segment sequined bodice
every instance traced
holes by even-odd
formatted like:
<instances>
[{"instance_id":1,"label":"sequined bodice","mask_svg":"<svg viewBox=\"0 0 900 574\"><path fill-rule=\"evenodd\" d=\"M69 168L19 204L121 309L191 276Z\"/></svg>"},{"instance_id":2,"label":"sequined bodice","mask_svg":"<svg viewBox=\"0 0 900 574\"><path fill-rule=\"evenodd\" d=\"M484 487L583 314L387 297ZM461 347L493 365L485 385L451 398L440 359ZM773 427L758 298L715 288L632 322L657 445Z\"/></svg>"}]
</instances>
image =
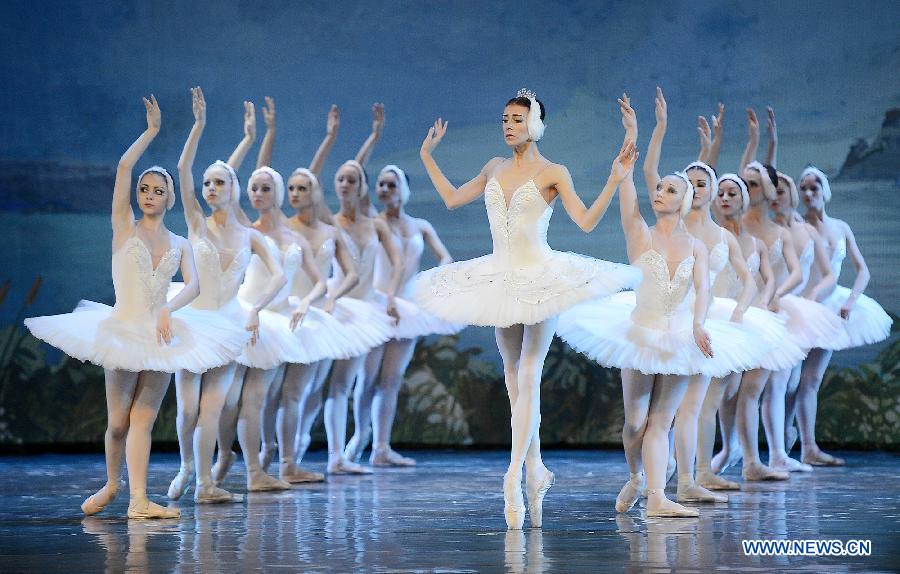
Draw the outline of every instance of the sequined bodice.
<instances>
[{"instance_id":1,"label":"sequined bodice","mask_svg":"<svg viewBox=\"0 0 900 574\"><path fill-rule=\"evenodd\" d=\"M166 251L154 269L152 262L152 255L143 241L136 236L131 236L112 256L112 276L115 293L115 314L121 317L136 318L153 312L165 303L168 288L171 280L179 268L181 256L181 249L173 247Z\"/></svg>"},{"instance_id":2,"label":"sequined bodice","mask_svg":"<svg viewBox=\"0 0 900 574\"><path fill-rule=\"evenodd\" d=\"M806 243L799 257L800 268L802 275L802 282L794 289L792 293L797 294L801 293L806 287L808 285L812 266L814 262L815 256L814 247L815 243L811 237Z\"/></svg>"},{"instance_id":3,"label":"sequined bodice","mask_svg":"<svg viewBox=\"0 0 900 574\"><path fill-rule=\"evenodd\" d=\"M743 286L733 266L729 262L717 277L711 288L711 292L713 296L727 298L736 300L741 294ZM757 283L761 282L760 271L760 259L759 254L756 248L756 243L754 238L753 243L753 249L750 255L746 260L747 267L751 275Z\"/></svg>"},{"instance_id":4,"label":"sequined bodice","mask_svg":"<svg viewBox=\"0 0 900 574\"><path fill-rule=\"evenodd\" d=\"M242 280L251 258L251 250L249 244L238 250L226 268L222 269L219 251L213 243L206 237L192 240L196 265L200 282L200 295L192 302L192 306L202 309L218 309L231 301L236 297Z\"/></svg>"},{"instance_id":5,"label":"sequined bodice","mask_svg":"<svg viewBox=\"0 0 900 574\"><path fill-rule=\"evenodd\" d=\"M547 230L553 210L543 197L532 179L517 188L512 194L508 208L501 185L492 176L485 188L485 204L490 226L493 244L493 253L500 264L510 267L523 267L539 264L551 251L547 241Z\"/></svg>"},{"instance_id":6,"label":"sequined bodice","mask_svg":"<svg viewBox=\"0 0 900 574\"><path fill-rule=\"evenodd\" d=\"M327 281L330 277L336 249L335 240L332 238L327 238L313 253L313 261L321 277ZM303 271L301 265L299 271L296 273L293 281L289 281L290 287L290 294L301 298L305 296L310 292L314 285L310 277Z\"/></svg>"},{"instance_id":7,"label":"sequined bodice","mask_svg":"<svg viewBox=\"0 0 900 574\"><path fill-rule=\"evenodd\" d=\"M416 232L406 239L395 234L395 243L400 249L400 253L403 264L403 279L397 295L401 297L412 297L413 280L420 269L420 263L424 248L424 240L421 233ZM375 287L380 290L386 292L389 287L392 269L390 262L384 249L378 249L375 264Z\"/></svg>"},{"instance_id":8,"label":"sequined bodice","mask_svg":"<svg viewBox=\"0 0 900 574\"><path fill-rule=\"evenodd\" d=\"M355 264L359 280L358 284L345 296L361 299L370 299L375 295L374 282L374 276L375 258L380 245L377 236L374 232L368 241L361 249L347 232L340 230L344 235L344 241ZM334 269L334 281L337 285L343 278L343 274L339 266Z\"/></svg>"},{"instance_id":9,"label":"sequined bodice","mask_svg":"<svg viewBox=\"0 0 900 574\"><path fill-rule=\"evenodd\" d=\"M769 260L771 265L776 286L780 285L786 280L789 275L786 260L784 256L784 250L783 241L780 236L768 249Z\"/></svg>"},{"instance_id":10,"label":"sequined bodice","mask_svg":"<svg viewBox=\"0 0 900 574\"><path fill-rule=\"evenodd\" d=\"M288 297L291 293L293 282L299 274L306 275L302 268L302 253L300 247L295 243L291 243L282 251L271 237L266 236L266 242L272 256L281 263L287 282L278 292L267 306L269 310L281 311L289 308ZM253 304L264 293L272 274L258 255L253 255L247 268L245 278L239 289L239 297L248 303Z\"/></svg>"},{"instance_id":11,"label":"sequined bodice","mask_svg":"<svg viewBox=\"0 0 900 574\"><path fill-rule=\"evenodd\" d=\"M637 304L631 318L638 324L653 329L667 329L678 326L691 325L692 310L691 305L693 282L694 255L690 255L679 263L673 275L670 279L668 264L664 257L653 248L642 254L633 264L643 272L643 279L635 291Z\"/></svg>"},{"instance_id":12,"label":"sequined bodice","mask_svg":"<svg viewBox=\"0 0 900 574\"><path fill-rule=\"evenodd\" d=\"M710 281L709 282L710 286L714 284L719 274L725 269L728 264L729 258L729 250L727 242L722 237L718 243L709 250L709 256L708 261Z\"/></svg>"}]
</instances>

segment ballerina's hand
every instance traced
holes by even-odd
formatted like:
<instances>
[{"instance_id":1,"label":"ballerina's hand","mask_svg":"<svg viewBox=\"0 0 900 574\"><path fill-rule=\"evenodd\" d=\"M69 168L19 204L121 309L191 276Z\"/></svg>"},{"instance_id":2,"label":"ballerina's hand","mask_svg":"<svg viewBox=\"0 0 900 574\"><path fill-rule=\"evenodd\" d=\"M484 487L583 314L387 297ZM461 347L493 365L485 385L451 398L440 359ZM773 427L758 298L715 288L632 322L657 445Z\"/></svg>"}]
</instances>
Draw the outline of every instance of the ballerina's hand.
<instances>
[{"instance_id":1,"label":"ballerina's hand","mask_svg":"<svg viewBox=\"0 0 900 574\"><path fill-rule=\"evenodd\" d=\"M620 110L622 118L622 124L627 134L633 138L637 131L637 126L636 115L633 109L630 105L630 100L626 93L623 93L623 97L616 99L620 106Z\"/></svg>"},{"instance_id":2,"label":"ballerina's hand","mask_svg":"<svg viewBox=\"0 0 900 574\"><path fill-rule=\"evenodd\" d=\"M268 96L265 96L266 105L262 107L262 113L264 118L264 122L269 130L275 128L276 122L276 117L274 99Z\"/></svg>"},{"instance_id":3,"label":"ballerina's hand","mask_svg":"<svg viewBox=\"0 0 900 574\"><path fill-rule=\"evenodd\" d=\"M695 342L703 354L708 358L713 358L714 356L711 344L711 340L707 331L700 325L694 325L693 332Z\"/></svg>"},{"instance_id":4,"label":"ballerina's hand","mask_svg":"<svg viewBox=\"0 0 900 574\"><path fill-rule=\"evenodd\" d=\"M143 98L143 101L145 105L147 119L148 131L157 132L160 130L161 124L161 112L155 96L151 94L150 100Z\"/></svg>"},{"instance_id":5,"label":"ballerina's hand","mask_svg":"<svg viewBox=\"0 0 900 574\"><path fill-rule=\"evenodd\" d=\"M159 345L165 344L167 345L171 343L172 338L172 334L170 320L170 311L168 307L162 306L158 312L156 329L157 341Z\"/></svg>"},{"instance_id":6,"label":"ballerina's hand","mask_svg":"<svg viewBox=\"0 0 900 574\"><path fill-rule=\"evenodd\" d=\"M767 129L769 136L772 141L777 142L778 139L777 134L777 127L776 123L774 110L771 106L767 106Z\"/></svg>"},{"instance_id":7,"label":"ballerina's hand","mask_svg":"<svg viewBox=\"0 0 900 574\"><path fill-rule=\"evenodd\" d=\"M290 324L291 331L297 328L302 322L308 312L309 308L309 303L304 301L297 305L297 306L294 310Z\"/></svg>"},{"instance_id":8,"label":"ballerina's hand","mask_svg":"<svg viewBox=\"0 0 900 574\"><path fill-rule=\"evenodd\" d=\"M752 108L747 108L748 128L748 133L749 137L754 138L759 138L759 122L755 112Z\"/></svg>"},{"instance_id":9,"label":"ballerina's hand","mask_svg":"<svg viewBox=\"0 0 900 574\"><path fill-rule=\"evenodd\" d=\"M206 105L202 90L199 86L191 89L192 97L192 108L195 119L195 123L202 125L205 125L206 119Z\"/></svg>"},{"instance_id":10,"label":"ballerina's hand","mask_svg":"<svg viewBox=\"0 0 900 574\"><path fill-rule=\"evenodd\" d=\"M252 101L244 101L244 132L246 137L256 140L256 122L255 107Z\"/></svg>"},{"instance_id":11,"label":"ballerina's hand","mask_svg":"<svg viewBox=\"0 0 900 574\"><path fill-rule=\"evenodd\" d=\"M768 306L768 310L774 313L778 313L781 309L780 304L780 296L774 295L771 300Z\"/></svg>"},{"instance_id":12,"label":"ballerina's hand","mask_svg":"<svg viewBox=\"0 0 900 574\"><path fill-rule=\"evenodd\" d=\"M397 308L395 299L393 296L389 296L388 299L386 312L388 316L392 317L394 320L394 324L395 326L399 324L401 318Z\"/></svg>"},{"instance_id":13,"label":"ballerina's hand","mask_svg":"<svg viewBox=\"0 0 900 574\"><path fill-rule=\"evenodd\" d=\"M718 105L718 110L716 115L712 117L712 125L716 140L721 138L724 132L724 117L725 107L723 103L719 102Z\"/></svg>"},{"instance_id":14,"label":"ballerina's hand","mask_svg":"<svg viewBox=\"0 0 900 574\"><path fill-rule=\"evenodd\" d=\"M259 339L259 322L258 311L254 310L250 312L247 323L244 329L251 333L250 345L255 345Z\"/></svg>"},{"instance_id":15,"label":"ballerina's hand","mask_svg":"<svg viewBox=\"0 0 900 574\"><path fill-rule=\"evenodd\" d=\"M326 298L322 308L326 313L331 314L335 311L336 300L330 296Z\"/></svg>"},{"instance_id":16,"label":"ballerina's hand","mask_svg":"<svg viewBox=\"0 0 900 574\"><path fill-rule=\"evenodd\" d=\"M710 126L707 120L704 116L698 116L698 131L700 139L701 148L708 151L712 146L712 139Z\"/></svg>"},{"instance_id":17,"label":"ballerina's hand","mask_svg":"<svg viewBox=\"0 0 900 574\"><path fill-rule=\"evenodd\" d=\"M743 311L736 307L732 314L730 318L730 322L741 324L744 316L744 311Z\"/></svg>"},{"instance_id":18,"label":"ballerina's hand","mask_svg":"<svg viewBox=\"0 0 900 574\"><path fill-rule=\"evenodd\" d=\"M382 133L385 119L384 108L384 103L375 103L372 107L373 117L372 132L379 135Z\"/></svg>"},{"instance_id":19,"label":"ballerina's hand","mask_svg":"<svg viewBox=\"0 0 900 574\"><path fill-rule=\"evenodd\" d=\"M448 122L443 122L441 118L438 118L428 132L420 150L420 155L430 155L433 150L439 145L447 130Z\"/></svg>"},{"instance_id":20,"label":"ballerina's hand","mask_svg":"<svg viewBox=\"0 0 900 574\"><path fill-rule=\"evenodd\" d=\"M611 172L611 177L614 181L619 182L623 180L631 173L636 162L639 154L636 149L634 142L630 140L626 140L623 145L618 155L614 160Z\"/></svg>"},{"instance_id":21,"label":"ballerina's hand","mask_svg":"<svg viewBox=\"0 0 900 574\"><path fill-rule=\"evenodd\" d=\"M662 91L660 87L657 87L656 91L655 106L655 112L657 124L662 125L667 125L667 104Z\"/></svg>"},{"instance_id":22,"label":"ballerina's hand","mask_svg":"<svg viewBox=\"0 0 900 574\"><path fill-rule=\"evenodd\" d=\"M846 303L840 308L839 313L840 317L845 320L849 320L851 314L852 308L852 304Z\"/></svg>"},{"instance_id":23,"label":"ballerina's hand","mask_svg":"<svg viewBox=\"0 0 900 574\"><path fill-rule=\"evenodd\" d=\"M332 104L327 116L326 129L326 135L333 137L337 135L340 125L340 114L338 106L334 104Z\"/></svg>"}]
</instances>

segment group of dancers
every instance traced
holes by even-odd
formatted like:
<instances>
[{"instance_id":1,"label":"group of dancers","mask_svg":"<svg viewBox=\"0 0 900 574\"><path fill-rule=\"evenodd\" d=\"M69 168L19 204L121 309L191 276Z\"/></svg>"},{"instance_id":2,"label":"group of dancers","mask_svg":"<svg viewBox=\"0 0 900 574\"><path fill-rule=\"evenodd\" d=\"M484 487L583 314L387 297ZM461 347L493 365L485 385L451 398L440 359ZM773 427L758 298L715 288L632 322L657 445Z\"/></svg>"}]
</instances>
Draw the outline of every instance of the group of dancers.
<instances>
[{"instance_id":1,"label":"group of dancers","mask_svg":"<svg viewBox=\"0 0 900 574\"><path fill-rule=\"evenodd\" d=\"M268 97L263 111L266 127L256 166L245 187L258 218L252 222L239 205L241 187L236 173L257 137L254 104L245 101L244 137L227 162L217 161L204 171L201 195L212 215L206 216L194 188L192 166L207 117L201 88L192 91L194 122L178 164L179 190L188 226L187 240L167 231L163 218L175 201L175 182L165 169L154 165L137 178L137 201L143 216L136 221L129 198L133 167L160 130L161 114L155 98L145 99L148 127L119 161L112 206L114 307L82 301L73 313L25 320L32 333L70 355L104 367L108 413L106 436L107 483L81 505L87 515L102 511L118 494L123 458L128 468L129 518L177 518L179 509L150 502L146 492L151 430L171 377L175 373L181 466L167 493L177 500L193 485L197 503L225 503L242 499L220 487L237 456L230 450L236 435L244 457L247 491L287 490L291 483L321 481L325 476L299 467L324 398L329 474L370 474L359 462L370 441L372 466L412 466L415 461L394 451L389 443L400 387L419 336L456 333L465 325L494 326L511 410L512 449L502 488L507 528L522 529L527 509L532 527L541 527L543 499L556 480L540 453L540 381L553 334L601 365L621 369L625 410L623 442L630 475L616 499L616 511L627 512L645 495L648 516L695 517L699 511L679 503L728 502L723 492L741 488L718 474L743 459L743 480L785 480L790 473L843 462L820 450L815 440L817 393L832 352L886 339L892 321L876 302L862 294L870 276L849 226L824 212L831 193L826 175L810 166L798 181L776 170L777 132L773 110L768 111L769 145L765 164L755 160L761 130L755 114L748 109L749 140L737 172L718 175L715 169L724 133L724 108L709 122L699 118L700 158L663 178L658 170L667 123L666 100L657 88L656 119L643 167L654 218L650 226L639 210L633 171L639 156L637 119L626 94L618 100L625 136L602 190L588 207L580 200L566 166L548 161L536 147L544 132L545 107L532 91L522 90L504 106L501 128L512 157L491 159L474 179L457 188L442 173L432 154L448 130L439 117L423 142L419 155L436 190L450 210L484 196L493 244L492 254L455 264L431 224L404 212L411 191L404 171L393 164L383 168L375 179L381 214L371 204L365 165L384 127L384 106L373 106L373 130L354 159L344 162L333 177L340 210L332 215L325 202L319 176L338 134L338 108L329 111L326 135L309 167L295 169L286 182L270 165L277 127L274 102ZM595 229L617 193L630 265L555 251L547 245L547 230L556 200L585 233ZM837 287L842 261L849 254L858 274L852 288ZM760 407L769 450L768 465L761 463L757 441ZM419 271L426 243L440 262L435 268ZM787 456L795 440L794 418L800 430L801 462ZM355 433L346 440L348 401L352 389ZM664 486L677 470L677 502L667 499ZM713 457L718 412L724 448ZM277 456L278 479L266 471ZM170 282L179 269L184 283ZM295 213L283 213L285 198Z\"/></svg>"}]
</instances>

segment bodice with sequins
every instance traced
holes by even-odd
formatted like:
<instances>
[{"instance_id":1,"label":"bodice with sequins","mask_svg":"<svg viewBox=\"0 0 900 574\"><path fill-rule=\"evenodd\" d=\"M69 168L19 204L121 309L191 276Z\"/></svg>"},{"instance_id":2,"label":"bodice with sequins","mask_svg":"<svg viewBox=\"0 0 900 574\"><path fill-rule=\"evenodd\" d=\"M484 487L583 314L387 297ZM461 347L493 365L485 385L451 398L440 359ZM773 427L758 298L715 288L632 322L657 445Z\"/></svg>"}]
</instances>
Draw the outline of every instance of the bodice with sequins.
<instances>
[{"instance_id":1,"label":"bodice with sequins","mask_svg":"<svg viewBox=\"0 0 900 574\"><path fill-rule=\"evenodd\" d=\"M412 297L412 281L420 269L420 263L424 250L424 240L421 233L417 232L407 238L394 234L396 239L395 244L399 249L401 259L403 263L403 276L400 288L396 294L401 297ZM392 268L385 249L378 249L375 264L375 287L381 291L387 292L390 283Z\"/></svg>"},{"instance_id":2,"label":"bodice with sequins","mask_svg":"<svg viewBox=\"0 0 900 574\"><path fill-rule=\"evenodd\" d=\"M226 268L222 270L220 253L212 241L205 237L192 239L195 260L200 282L200 294L191 304L194 308L217 310L235 299L246 270L251 258L251 250L249 244L238 250Z\"/></svg>"},{"instance_id":3,"label":"bodice with sequins","mask_svg":"<svg viewBox=\"0 0 900 574\"><path fill-rule=\"evenodd\" d=\"M173 247L166 251L154 269L151 253L142 240L136 236L131 236L112 256L112 276L115 294L114 314L121 318L139 318L155 311L166 302L167 291L171 280L179 268L181 257L181 249Z\"/></svg>"},{"instance_id":4,"label":"bodice with sequins","mask_svg":"<svg viewBox=\"0 0 900 574\"><path fill-rule=\"evenodd\" d=\"M632 314L632 321L647 328L666 330L673 328L691 328L693 311L691 304L693 289L693 271L695 258L692 254L680 262L670 279L668 264L664 257L653 248L642 254L633 264L643 272L643 279L635 290L636 306Z\"/></svg>"},{"instance_id":5,"label":"bodice with sequins","mask_svg":"<svg viewBox=\"0 0 900 574\"><path fill-rule=\"evenodd\" d=\"M498 264L513 267L526 267L537 264L552 253L547 241L547 232L553 209L546 201L532 179L528 181L514 190L507 207L503 191L498 181L492 177L485 187L485 202L493 244L493 255L498 259Z\"/></svg>"},{"instance_id":6,"label":"bodice with sequins","mask_svg":"<svg viewBox=\"0 0 900 574\"><path fill-rule=\"evenodd\" d=\"M302 251L296 243L291 243L282 251L271 237L266 236L265 240L271 254L281 263L283 272L287 280L286 284L278 291L266 308L275 311L282 311L289 308L288 298L292 290L292 284L300 274L306 275L302 268ZM253 255L247 268L244 280L239 289L239 296L246 302L252 304L265 292L272 275L262 260L257 255Z\"/></svg>"},{"instance_id":7,"label":"bodice with sequins","mask_svg":"<svg viewBox=\"0 0 900 574\"><path fill-rule=\"evenodd\" d=\"M355 265L359 281L345 296L366 300L370 299L376 296L374 281L375 258L380 245L377 234L373 233L368 242L360 248L349 234L341 228L340 233L344 234L344 241ZM343 273L339 265L334 270L333 284L338 285L343 279Z\"/></svg>"}]
</instances>

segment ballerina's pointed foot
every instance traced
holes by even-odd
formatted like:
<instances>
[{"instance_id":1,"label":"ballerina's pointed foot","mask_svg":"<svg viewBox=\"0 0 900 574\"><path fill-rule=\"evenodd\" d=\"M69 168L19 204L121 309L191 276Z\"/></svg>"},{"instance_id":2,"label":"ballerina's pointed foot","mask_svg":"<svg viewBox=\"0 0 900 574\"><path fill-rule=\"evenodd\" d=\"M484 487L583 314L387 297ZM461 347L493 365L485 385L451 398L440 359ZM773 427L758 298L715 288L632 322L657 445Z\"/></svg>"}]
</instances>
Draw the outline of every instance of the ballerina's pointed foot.
<instances>
[{"instance_id":1,"label":"ballerina's pointed foot","mask_svg":"<svg viewBox=\"0 0 900 574\"><path fill-rule=\"evenodd\" d=\"M224 482L225 478L229 472L237 458L237 454L233 451L224 452L220 451L216 461L212 468L213 483L218 486Z\"/></svg>"},{"instance_id":2,"label":"ballerina's pointed foot","mask_svg":"<svg viewBox=\"0 0 900 574\"><path fill-rule=\"evenodd\" d=\"M791 475L787 472L773 469L761 463L744 464L742 471L742 475L745 481L775 481L788 480Z\"/></svg>"},{"instance_id":3,"label":"ballerina's pointed foot","mask_svg":"<svg viewBox=\"0 0 900 574\"><path fill-rule=\"evenodd\" d=\"M504 477L503 486L504 508L504 514L507 528L511 530L521 530L524 524L525 508L521 485L521 475L514 475L507 473Z\"/></svg>"},{"instance_id":4,"label":"ballerina's pointed foot","mask_svg":"<svg viewBox=\"0 0 900 574\"><path fill-rule=\"evenodd\" d=\"M85 515L90 516L98 513L104 510L116 497L123 483L119 482L107 482L103 487L94 494L90 496L82 503L81 508Z\"/></svg>"},{"instance_id":5,"label":"ballerina's pointed foot","mask_svg":"<svg viewBox=\"0 0 900 574\"><path fill-rule=\"evenodd\" d=\"M354 434L348 442L344 451L344 458L353 463L359 463L362 457L363 452L365 449L365 441L361 437L356 434Z\"/></svg>"},{"instance_id":6,"label":"ballerina's pointed foot","mask_svg":"<svg viewBox=\"0 0 900 574\"><path fill-rule=\"evenodd\" d=\"M796 427L791 426L786 430L785 443L785 452L790 453L799 437L799 433Z\"/></svg>"},{"instance_id":7,"label":"ballerina's pointed foot","mask_svg":"<svg viewBox=\"0 0 900 574\"><path fill-rule=\"evenodd\" d=\"M198 486L195 490L194 499L197 504L209 504L232 503L237 503L243 501L243 496L239 494L234 494L228 491L210 484L205 486Z\"/></svg>"},{"instance_id":8,"label":"ballerina's pointed foot","mask_svg":"<svg viewBox=\"0 0 900 574\"><path fill-rule=\"evenodd\" d=\"M130 502L128 507L127 516L130 519L137 519L141 520L152 519L176 519L181 517L180 510L176 508L168 508L152 502L145 498L139 498Z\"/></svg>"},{"instance_id":9,"label":"ballerina's pointed foot","mask_svg":"<svg viewBox=\"0 0 900 574\"><path fill-rule=\"evenodd\" d=\"M662 489L648 489L647 517L660 518L694 518L699 517L699 512L695 509L683 506L666 498Z\"/></svg>"},{"instance_id":10,"label":"ballerina's pointed foot","mask_svg":"<svg viewBox=\"0 0 900 574\"><path fill-rule=\"evenodd\" d=\"M713 457L711 465L712 471L719 474L736 465L741 461L742 456L739 452L722 450Z\"/></svg>"},{"instance_id":11,"label":"ballerina's pointed foot","mask_svg":"<svg viewBox=\"0 0 900 574\"><path fill-rule=\"evenodd\" d=\"M247 485L248 492L258 492L281 491L292 489L290 483L271 476L261 471L253 474L248 478Z\"/></svg>"},{"instance_id":12,"label":"ballerina's pointed foot","mask_svg":"<svg viewBox=\"0 0 900 574\"><path fill-rule=\"evenodd\" d=\"M325 482L325 475L321 473L306 470L299 467L292 463L286 463L282 462L280 469L280 479L291 484L300 483L304 483Z\"/></svg>"},{"instance_id":13,"label":"ballerina's pointed foot","mask_svg":"<svg viewBox=\"0 0 900 574\"><path fill-rule=\"evenodd\" d=\"M644 473L636 475L632 475L628 482L625 483L617 497L615 507L617 512L622 513L629 511L637 501L639 497L646 487L646 479Z\"/></svg>"},{"instance_id":14,"label":"ballerina's pointed foot","mask_svg":"<svg viewBox=\"0 0 900 574\"><path fill-rule=\"evenodd\" d=\"M372 451L369 461L372 466L379 467L412 467L417 465L415 459L401 455L389 447L385 448L377 448Z\"/></svg>"},{"instance_id":15,"label":"ballerina's pointed foot","mask_svg":"<svg viewBox=\"0 0 900 574\"><path fill-rule=\"evenodd\" d=\"M711 490L741 490L740 484L732 481L727 480L720 476L714 473L710 470L704 471L696 471L696 483L705 488Z\"/></svg>"},{"instance_id":16,"label":"ballerina's pointed foot","mask_svg":"<svg viewBox=\"0 0 900 574\"><path fill-rule=\"evenodd\" d=\"M191 467L187 469L182 467L171 482L167 494L171 500L178 500L183 496L194 482L194 471Z\"/></svg>"},{"instance_id":17,"label":"ballerina's pointed foot","mask_svg":"<svg viewBox=\"0 0 900 574\"><path fill-rule=\"evenodd\" d=\"M813 466L845 466L845 460L826 453L818 449L808 452L804 452L801 459L803 463Z\"/></svg>"},{"instance_id":18,"label":"ballerina's pointed foot","mask_svg":"<svg viewBox=\"0 0 900 574\"><path fill-rule=\"evenodd\" d=\"M728 496L724 494L715 493L692 481L693 482L679 482L677 489L676 498L677 502L681 503L685 502L702 503L728 503Z\"/></svg>"},{"instance_id":19,"label":"ballerina's pointed foot","mask_svg":"<svg viewBox=\"0 0 900 574\"><path fill-rule=\"evenodd\" d=\"M371 469L342 458L334 461L329 461L326 470L328 474L339 475L368 475L374 473Z\"/></svg>"},{"instance_id":20,"label":"ballerina's pointed foot","mask_svg":"<svg viewBox=\"0 0 900 574\"><path fill-rule=\"evenodd\" d=\"M526 474L526 490L528 501L528 511L532 527L537 528L542 528L543 501L547 493L555 482L555 474L548 469L543 468L542 471L534 475Z\"/></svg>"},{"instance_id":21,"label":"ballerina's pointed foot","mask_svg":"<svg viewBox=\"0 0 900 574\"><path fill-rule=\"evenodd\" d=\"M770 467L775 470L789 472L812 472L813 469L811 465L803 463L789 457L773 460L770 459Z\"/></svg>"}]
</instances>

